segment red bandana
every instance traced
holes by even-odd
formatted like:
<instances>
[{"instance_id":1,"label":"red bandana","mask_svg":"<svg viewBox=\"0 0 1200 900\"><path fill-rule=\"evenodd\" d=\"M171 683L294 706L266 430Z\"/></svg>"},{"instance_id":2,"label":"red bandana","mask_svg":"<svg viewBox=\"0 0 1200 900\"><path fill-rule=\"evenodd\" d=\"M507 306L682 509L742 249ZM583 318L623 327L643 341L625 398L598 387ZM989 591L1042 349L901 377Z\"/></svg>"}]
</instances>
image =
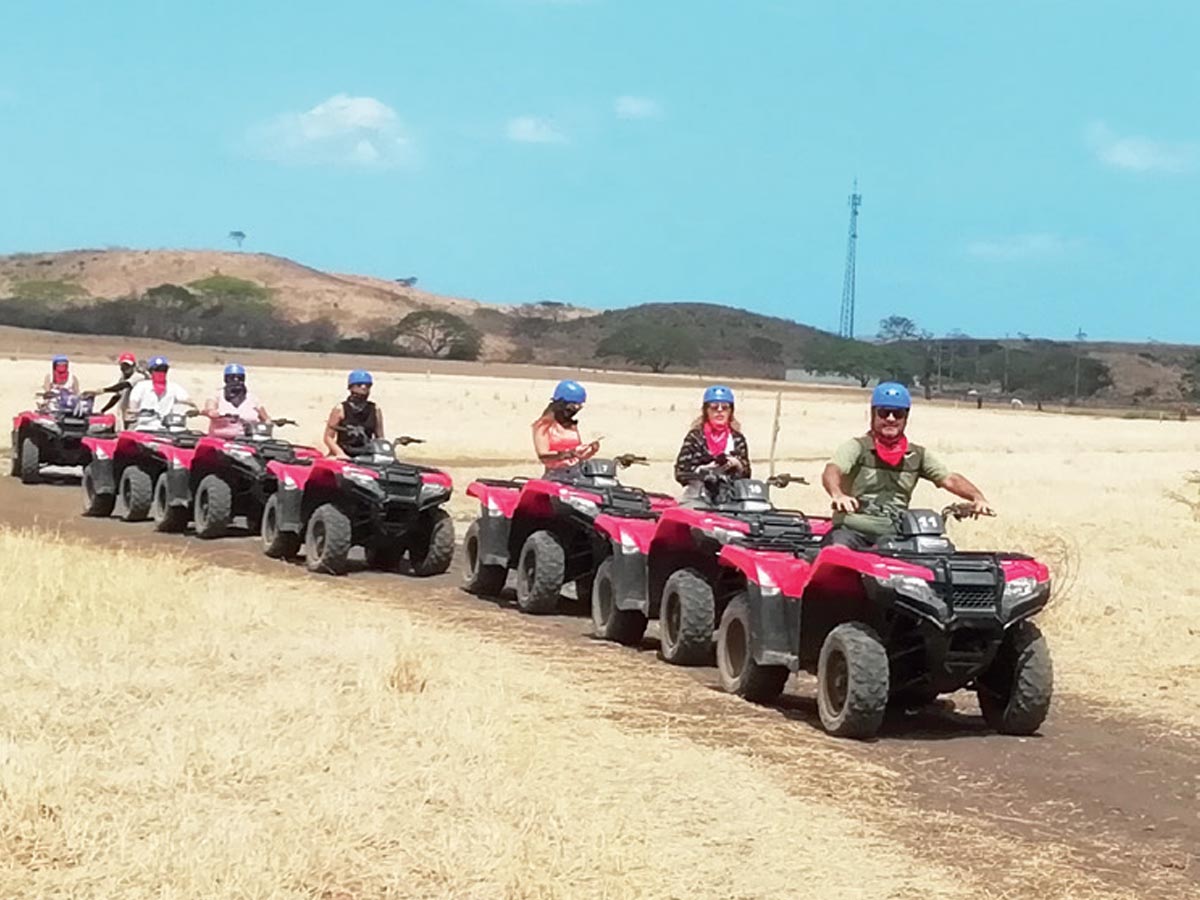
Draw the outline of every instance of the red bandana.
<instances>
[{"instance_id":1,"label":"red bandana","mask_svg":"<svg viewBox=\"0 0 1200 900\"><path fill-rule=\"evenodd\" d=\"M167 373L163 371L155 371L151 373L151 379L154 392L160 397L165 394L167 383Z\"/></svg>"},{"instance_id":2,"label":"red bandana","mask_svg":"<svg viewBox=\"0 0 1200 900\"><path fill-rule=\"evenodd\" d=\"M710 422L705 422L704 427L704 434L707 448L710 455L714 457L727 452L728 443L731 431L729 424L719 428Z\"/></svg>"},{"instance_id":3,"label":"red bandana","mask_svg":"<svg viewBox=\"0 0 1200 900\"><path fill-rule=\"evenodd\" d=\"M889 466L898 466L903 459L908 449L908 441L906 435L901 435L894 441L886 444L881 436L872 433L875 450L880 459Z\"/></svg>"}]
</instances>

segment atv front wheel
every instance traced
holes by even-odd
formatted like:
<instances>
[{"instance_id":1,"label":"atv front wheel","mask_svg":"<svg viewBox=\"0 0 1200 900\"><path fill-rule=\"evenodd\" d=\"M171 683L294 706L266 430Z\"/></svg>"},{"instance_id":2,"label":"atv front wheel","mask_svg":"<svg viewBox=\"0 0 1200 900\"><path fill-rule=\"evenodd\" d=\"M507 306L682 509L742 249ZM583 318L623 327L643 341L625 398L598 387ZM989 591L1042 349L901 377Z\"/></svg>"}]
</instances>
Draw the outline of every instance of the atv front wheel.
<instances>
[{"instance_id":1,"label":"atv front wheel","mask_svg":"<svg viewBox=\"0 0 1200 900\"><path fill-rule=\"evenodd\" d=\"M352 527L349 517L331 502L318 507L309 518L305 543L306 566L309 571L338 575L345 574L348 568L348 558L352 544Z\"/></svg>"},{"instance_id":2,"label":"atv front wheel","mask_svg":"<svg viewBox=\"0 0 1200 900\"><path fill-rule=\"evenodd\" d=\"M19 463L21 481L25 484L37 484L40 479L40 452L36 443L31 438L24 438L21 442Z\"/></svg>"},{"instance_id":3,"label":"atv front wheel","mask_svg":"<svg viewBox=\"0 0 1200 900\"><path fill-rule=\"evenodd\" d=\"M451 517L444 509L436 508L423 513L420 524L408 547L408 554L413 573L421 578L445 573L451 565L455 547L454 523Z\"/></svg>"},{"instance_id":4,"label":"atv front wheel","mask_svg":"<svg viewBox=\"0 0 1200 900\"><path fill-rule=\"evenodd\" d=\"M154 489L151 514L157 531L167 533L181 532L186 529L189 517L189 510L185 507L173 506L169 505L168 480L168 474L165 470L158 476Z\"/></svg>"},{"instance_id":5,"label":"atv front wheel","mask_svg":"<svg viewBox=\"0 0 1200 900\"><path fill-rule=\"evenodd\" d=\"M270 558L293 559L298 555L303 540L299 534L291 532L283 532L279 530L279 504L277 494L272 494L268 499L263 511L260 532L264 554Z\"/></svg>"},{"instance_id":6,"label":"atv front wheel","mask_svg":"<svg viewBox=\"0 0 1200 900\"><path fill-rule=\"evenodd\" d=\"M198 537L208 539L224 537L227 533L233 517L233 492L229 484L218 475L210 474L202 479L197 487L193 511L195 532Z\"/></svg>"},{"instance_id":7,"label":"atv front wheel","mask_svg":"<svg viewBox=\"0 0 1200 900\"><path fill-rule=\"evenodd\" d=\"M463 541L463 550L465 558L465 571L463 579L463 587L467 592L482 596L497 596L503 591L507 576L507 570L505 566L481 564L480 559L479 521L475 521L469 527Z\"/></svg>"},{"instance_id":8,"label":"atv front wheel","mask_svg":"<svg viewBox=\"0 0 1200 900\"><path fill-rule=\"evenodd\" d=\"M755 661L750 639L751 629L747 594L743 592L735 596L728 604L722 616L717 636L717 663L721 687L726 691L756 703L771 703L782 693L791 672L785 665L762 665Z\"/></svg>"},{"instance_id":9,"label":"atv front wheel","mask_svg":"<svg viewBox=\"0 0 1200 900\"><path fill-rule=\"evenodd\" d=\"M144 521L148 518L153 501L154 485L149 474L138 466L126 466L122 474L119 487L119 493L123 507L122 519L127 522L137 522Z\"/></svg>"},{"instance_id":10,"label":"atv front wheel","mask_svg":"<svg viewBox=\"0 0 1200 900\"><path fill-rule=\"evenodd\" d=\"M827 636L821 648L818 663L818 710L822 724L828 733L839 737L870 738L877 733L884 719L889 693L889 663L886 650L873 628L861 622L849 622L836 626Z\"/></svg>"},{"instance_id":11,"label":"atv front wheel","mask_svg":"<svg viewBox=\"0 0 1200 900\"><path fill-rule=\"evenodd\" d=\"M712 664L715 602L712 588L696 569L679 569L669 577L663 591L660 614L660 654L665 661L682 666L699 666Z\"/></svg>"},{"instance_id":12,"label":"atv front wheel","mask_svg":"<svg viewBox=\"0 0 1200 900\"><path fill-rule=\"evenodd\" d=\"M595 574L590 598L593 623L596 636L627 646L639 647L647 626L647 616L639 610L626 610L617 608L612 573L612 558L608 557L600 565Z\"/></svg>"},{"instance_id":13,"label":"atv front wheel","mask_svg":"<svg viewBox=\"0 0 1200 900\"><path fill-rule=\"evenodd\" d=\"M565 555L563 546L554 534L544 529L532 533L525 541L518 560L516 589L518 607L524 612L532 614L553 614L557 609L564 579Z\"/></svg>"},{"instance_id":14,"label":"atv front wheel","mask_svg":"<svg viewBox=\"0 0 1200 900\"><path fill-rule=\"evenodd\" d=\"M94 472L90 463L83 470L81 483L84 498L83 509L83 515L90 517L107 517L112 514L116 501L115 495L110 493L99 494L96 489Z\"/></svg>"},{"instance_id":15,"label":"atv front wheel","mask_svg":"<svg viewBox=\"0 0 1200 900\"><path fill-rule=\"evenodd\" d=\"M977 680L977 696L984 718L992 728L1003 734L1028 735L1035 733L1043 723L1049 711L1053 692L1053 666L1046 639L1032 622L1023 621L1008 631L993 663Z\"/></svg>"}]
</instances>

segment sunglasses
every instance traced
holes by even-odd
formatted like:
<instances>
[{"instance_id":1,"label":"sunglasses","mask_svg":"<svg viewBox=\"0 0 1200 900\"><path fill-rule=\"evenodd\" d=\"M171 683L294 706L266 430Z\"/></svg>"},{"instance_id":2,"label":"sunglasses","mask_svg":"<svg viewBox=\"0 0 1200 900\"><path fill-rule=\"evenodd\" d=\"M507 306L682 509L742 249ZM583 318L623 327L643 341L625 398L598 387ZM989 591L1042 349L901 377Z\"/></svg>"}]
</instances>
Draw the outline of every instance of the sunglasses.
<instances>
[{"instance_id":1,"label":"sunglasses","mask_svg":"<svg viewBox=\"0 0 1200 900\"><path fill-rule=\"evenodd\" d=\"M706 405L708 409L715 411L731 411L733 407L730 403L718 402L716 403L710 403Z\"/></svg>"},{"instance_id":2,"label":"sunglasses","mask_svg":"<svg viewBox=\"0 0 1200 900\"><path fill-rule=\"evenodd\" d=\"M874 411L876 416L882 419L894 419L900 421L905 420L908 415L908 410L889 408L876 408Z\"/></svg>"}]
</instances>

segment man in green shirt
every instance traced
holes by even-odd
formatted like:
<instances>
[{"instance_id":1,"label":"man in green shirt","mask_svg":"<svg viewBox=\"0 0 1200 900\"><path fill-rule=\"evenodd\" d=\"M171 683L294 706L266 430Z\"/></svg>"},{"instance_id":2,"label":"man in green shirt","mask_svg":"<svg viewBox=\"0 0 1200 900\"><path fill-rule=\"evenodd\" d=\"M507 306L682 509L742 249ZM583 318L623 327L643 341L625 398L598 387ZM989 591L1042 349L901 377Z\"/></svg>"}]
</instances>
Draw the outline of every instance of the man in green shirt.
<instances>
[{"instance_id":1,"label":"man in green shirt","mask_svg":"<svg viewBox=\"0 0 1200 900\"><path fill-rule=\"evenodd\" d=\"M903 385L886 381L874 389L871 404L871 427L866 435L852 439L840 445L823 471L822 484L832 499L834 528L828 542L863 550L882 537L895 533L894 515L908 508L916 484L922 477L970 502L976 515L990 515L993 511L981 491L965 477L956 473L923 447L908 442L905 432L912 397Z\"/></svg>"}]
</instances>

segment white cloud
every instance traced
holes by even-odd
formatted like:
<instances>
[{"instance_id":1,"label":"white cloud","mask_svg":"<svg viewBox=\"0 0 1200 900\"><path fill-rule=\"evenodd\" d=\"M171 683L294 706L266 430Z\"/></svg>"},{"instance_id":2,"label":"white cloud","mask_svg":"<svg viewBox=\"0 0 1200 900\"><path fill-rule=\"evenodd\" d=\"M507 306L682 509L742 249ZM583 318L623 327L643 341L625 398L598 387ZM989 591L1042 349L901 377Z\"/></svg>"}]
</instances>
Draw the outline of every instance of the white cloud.
<instances>
[{"instance_id":1,"label":"white cloud","mask_svg":"<svg viewBox=\"0 0 1200 900\"><path fill-rule=\"evenodd\" d=\"M404 133L397 114L391 107L372 97L354 97L343 93L335 95L304 112L283 114L250 129L246 136L246 144L251 155L276 162L317 165L323 164L383 168L404 164L412 160L412 144Z\"/></svg>"},{"instance_id":2,"label":"white cloud","mask_svg":"<svg viewBox=\"0 0 1200 900\"><path fill-rule=\"evenodd\" d=\"M1177 174L1193 170L1200 159L1200 146L1194 143L1171 143L1134 135L1126 136L1118 135L1103 122L1094 122L1087 130L1087 142L1100 161L1111 167L1138 172L1158 172Z\"/></svg>"},{"instance_id":3,"label":"white cloud","mask_svg":"<svg viewBox=\"0 0 1200 900\"><path fill-rule=\"evenodd\" d=\"M614 112L618 118L627 119L647 119L659 117L661 110L659 104L653 98L631 95L623 95L614 100Z\"/></svg>"},{"instance_id":4,"label":"white cloud","mask_svg":"<svg viewBox=\"0 0 1200 900\"><path fill-rule=\"evenodd\" d=\"M567 137L548 120L533 116L518 116L509 120L506 125L506 135L510 141L525 143L566 143Z\"/></svg>"},{"instance_id":5,"label":"white cloud","mask_svg":"<svg viewBox=\"0 0 1200 900\"><path fill-rule=\"evenodd\" d=\"M1035 259L1057 256L1076 249L1082 244L1078 239L1065 238L1051 233L1027 233L996 238L974 240L967 244L967 254L982 259L1004 261Z\"/></svg>"}]
</instances>

